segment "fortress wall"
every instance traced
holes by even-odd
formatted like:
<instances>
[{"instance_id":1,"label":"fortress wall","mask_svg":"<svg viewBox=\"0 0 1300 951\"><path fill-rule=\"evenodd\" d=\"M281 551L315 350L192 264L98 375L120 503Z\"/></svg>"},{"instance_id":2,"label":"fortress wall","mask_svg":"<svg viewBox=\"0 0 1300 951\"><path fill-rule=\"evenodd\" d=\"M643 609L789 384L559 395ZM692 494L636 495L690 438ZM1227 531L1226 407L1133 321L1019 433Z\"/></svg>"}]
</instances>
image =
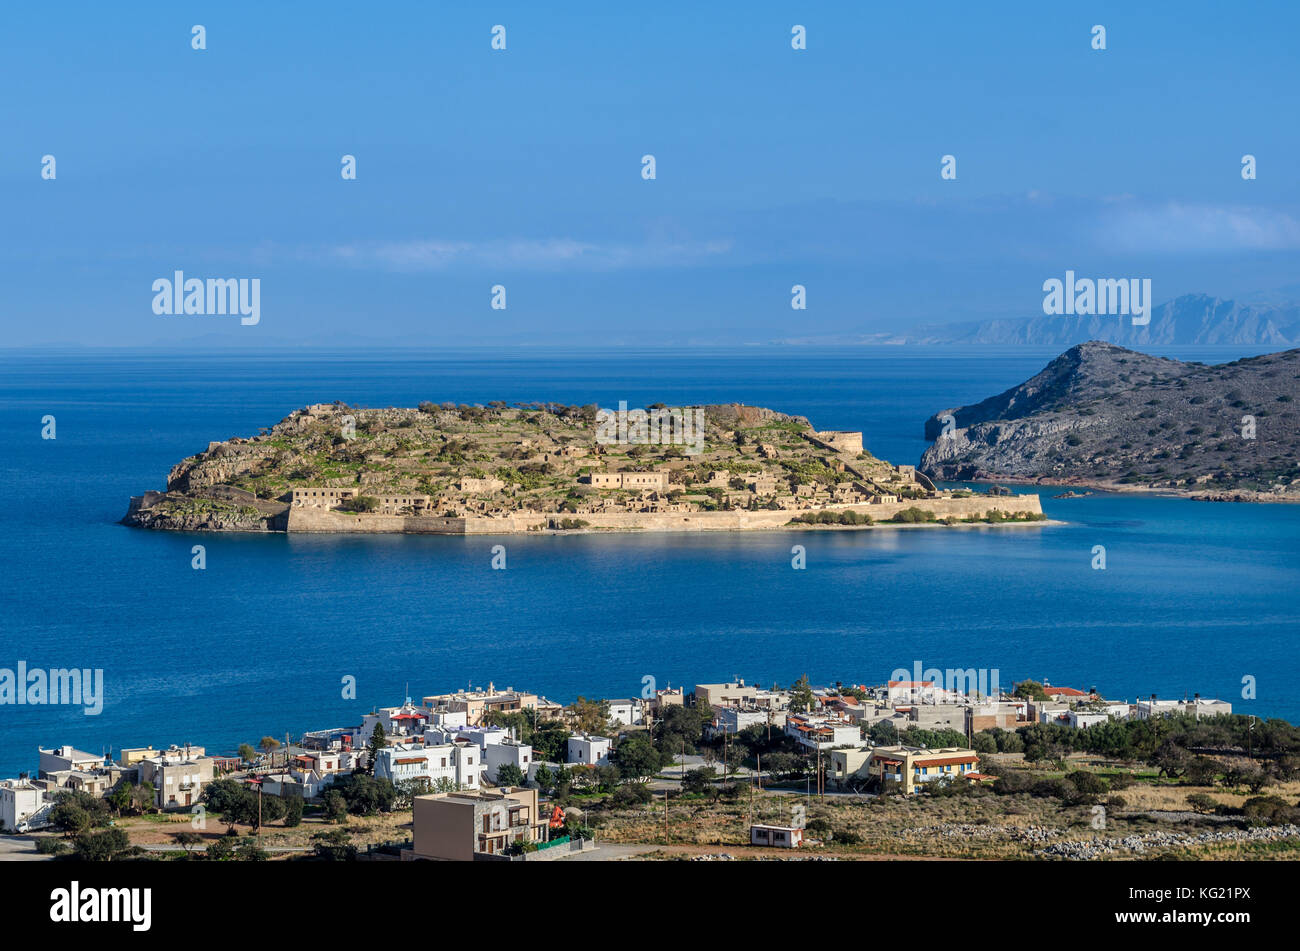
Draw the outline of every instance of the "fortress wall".
<instances>
[{"instance_id":1,"label":"fortress wall","mask_svg":"<svg viewBox=\"0 0 1300 951\"><path fill-rule=\"evenodd\" d=\"M475 517L453 518L424 516L406 517L377 515L355 516L308 508L297 508L290 511L286 530L290 532L428 533L439 534L508 534L535 531L546 526L549 518L580 518L592 528L609 530L677 532L771 530L783 528L797 515L826 510L820 509L699 512L689 513L608 513L574 516L563 513L552 515L519 515L500 518ZM830 511L854 511L870 514L877 523L885 521L900 511L912 506L933 511L937 518L982 516L994 510L1010 513L1041 513L1040 498L1036 494L999 497L979 496L957 499L905 501L892 503L831 506Z\"/></svg>"}]
</instances>

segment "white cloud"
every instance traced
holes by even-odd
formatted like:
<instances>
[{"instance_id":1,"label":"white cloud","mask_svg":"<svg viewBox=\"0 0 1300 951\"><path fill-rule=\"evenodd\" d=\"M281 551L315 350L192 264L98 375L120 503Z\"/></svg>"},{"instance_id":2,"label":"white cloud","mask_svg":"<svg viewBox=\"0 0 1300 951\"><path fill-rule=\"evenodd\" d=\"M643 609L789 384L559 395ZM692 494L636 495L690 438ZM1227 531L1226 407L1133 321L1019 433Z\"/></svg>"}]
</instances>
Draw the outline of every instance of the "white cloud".
<instances>
[{"instance_id":1,"label":"white cloud","mask_svg":"<svg viewBox=\"0 0 1300 951\"><path fill-rule=\"evenodd\" d=\"M501 268L550 271L575 270L613 270L696 265L729 253L733 246L729 240L702 242L648 242L637 245L596 243L568 238L467 241L439 239L417 239L404 241L357 243L330 248L327 253L338 261L358 267L403 272L439 271L454 268Z\"/></svg>"},{"instance_id":2,"label":"white cloud","mask_svg":"<svg viewBox=\"0 0 1300 951\"><path fill-rule=\"evenodd\" d=\"M1122 251L1183 253L1188 252L1226 252L1300 249L1300 221L1285 211L1238 205L1213 205L1170 202L1159 206L1127 207L1117 206L1103 214L1096 233L1099 243Z\"/></svg>"}]
</instances>

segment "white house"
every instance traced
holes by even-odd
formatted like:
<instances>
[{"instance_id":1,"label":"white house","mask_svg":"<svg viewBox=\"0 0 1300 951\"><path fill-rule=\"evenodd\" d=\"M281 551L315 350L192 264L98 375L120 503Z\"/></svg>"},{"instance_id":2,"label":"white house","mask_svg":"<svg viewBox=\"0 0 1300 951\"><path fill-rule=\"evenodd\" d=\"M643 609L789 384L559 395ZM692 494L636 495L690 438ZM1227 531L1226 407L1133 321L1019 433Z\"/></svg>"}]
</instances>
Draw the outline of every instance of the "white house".
<instances>
[{"instance_id":1,"label":"white house","mask_svg":"<svg viewBox=\"0 0 1300 951\"><path fill-rule=\"evenodd\" d=\"M80 751L69 745L48 749L38 749L39 757L39 767L38 778L46 778L46 774L70 771L82 771L91 772L104 765L105 756Z\"/></svg>"},{"instance_id":2,"label":"white house","mask_svg":"<svg viewBox=\"0 0 1300 951\"><path fill-rule=\"evenodd\" d=\"M422 736L425 728L431 717L430 712L416 707L409 700L400 707L380 708L364 715L361 724L354 733L354 747L363 747L369 743L376 724L381 726L386 736L402 738Z\"/></svg>"},{"instance_id":3,"label":"white house","mask_svg":"<svg viewBox=\"0 0 1300 951\"><path fill-rule=\"evenodd\" d=\"M1155 717L1181 715L1200 717L1231 714L1231 704L1225 701L1207 699L1198 697L1192 700L1160 700L1156 699L1140 700L1135 704L1134 714L1137 719L1147 719Z\"/></svg>"},{"instance_id":4,"label":"white house","mask_svg":"<svg viewBox=\"0 0 1300 951\"><path fill-rule=\"evenodd\" d=\"M856 746L861 743L862 733L859 725L842 719L810 714L796 714L788 717L784 731L802 746L814 750L826 750L844 746Z\"/></svg>"},{"instance_id":5,"label":"white house","mask_svg":"<svg viewBox=\"0 0 1300 951\"><path fill-rule=\"evenodd\" d=\"M410 780L426 779L433 785L444 779L462 789L479 789L479 774L482 768L480 749L468 744L449 743L435 746L394 744L380 750L376 758L374 773L376 778L386 778L395 784Z\"/></svg>"},{"instance_id":6,"label":"white house","mask_svg":"<svg viewBox=\"0 0 1300 951\"><path fill-rule=\"evenodd\" d=\"M607 765L611 742L609 738L584 734L576 734L569 737L567 744L566 763L581 765Z\"/></svg>"},{"instance_id":7,"label":"white house","mask_svg":"<svg viewBox=\"0 0 1300 951\"><path fill-rule=\"evenodd\" d=\"M503 765L513 765L519 768L524 777L528 778L533 767L534 757L532 747L514 740L508 740L503 742L489 744L483 748L484 772L487 779L493 783L497 783L497 770Z\"/></svg>"},{"instance_id":8,"label":"white house","mask_svg":"<svg viewBox=\"0 0 1300 951\"><path fill-rule=\"evenodd\" d=\"M441 744L457 742L471 743L484 750L490 745L502 743L512 738L509 729L496 726L465 726L432 726L424 730L424 740L426 744Z\"/></svg>"},{"instance_id":9,"label":"white house","mask_svg":"<svg viewBox=\"0 0 1300 951\"><path fill-rule=\"evenodd\" d=\"M48 825L48 815L54 806L53 797L46 790L33 785L25 779L0 780L0 830L7 832L25 832Z\"/></svg>"},{"instance_id":10,"label":"white house","mask_svg":"<svg viewBox=\"0 0 1300 951\"><path fill-rule=\"evenodd\" d=\"M1066 715L1067 725L1075 729L1083 729L1106 723L1111 719L1105 712L1085 710L1070 710Z\"/></svg>"},{"instance_id":11,"label":"white house","mask_svg":"<svg viewBox=\"0 0 1300 951\"><path fill-rule=\"evenodd\" d=\"M642 701L637 699L616 699L607 701L610 722L624 726L639 725L644 721Z\"/></svg>"},{"instance_id":12,"label":"white house","mask_svg":"<svg viewBox=\"0 0 1300 951\"><path fill-rule=\"evenodd\" d=\"M771 724L782 730L787 718L783 713L773 714L770 710L727 706L713 706L716 725L711 725L707 728L712 735L723 733L735 734L748 727L756 725L765 727Z\"/></svg>"}]
</instances>

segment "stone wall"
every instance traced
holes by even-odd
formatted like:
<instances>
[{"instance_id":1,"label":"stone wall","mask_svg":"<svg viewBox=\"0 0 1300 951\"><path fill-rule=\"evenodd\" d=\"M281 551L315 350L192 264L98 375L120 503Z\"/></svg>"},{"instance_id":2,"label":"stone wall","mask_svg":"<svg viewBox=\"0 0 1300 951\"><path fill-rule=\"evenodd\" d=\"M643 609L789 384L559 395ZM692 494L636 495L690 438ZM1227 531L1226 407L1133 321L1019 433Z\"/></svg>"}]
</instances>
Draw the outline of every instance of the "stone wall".
<instances>
[{"instance_id":1,"label":"stone wall","mask_svg":"<svg viewBox=\"0 0 1300 951\"><path fill-rule=\"evenodd\" d=\"M937 518L983 516L991 512L1042 514L1038 495L1015 495L998 497L976 496L970 498L904 501L891 503L840 505L822 509L814 509L669 513L596 513L577 516L591 528L609 530L679 532L767 530L783 529L795 516L824 511L854 511L871 515L876 522L884 522L900 511L913 506L933 511ZM453 518L424 516L350 515L307 507L290 509L286 530L292 532L413 533L452 534L514 534L543 529L551 518L576 517L565 513L518 515L500 518L474 517Z\"/></svg>"}]
</instances>

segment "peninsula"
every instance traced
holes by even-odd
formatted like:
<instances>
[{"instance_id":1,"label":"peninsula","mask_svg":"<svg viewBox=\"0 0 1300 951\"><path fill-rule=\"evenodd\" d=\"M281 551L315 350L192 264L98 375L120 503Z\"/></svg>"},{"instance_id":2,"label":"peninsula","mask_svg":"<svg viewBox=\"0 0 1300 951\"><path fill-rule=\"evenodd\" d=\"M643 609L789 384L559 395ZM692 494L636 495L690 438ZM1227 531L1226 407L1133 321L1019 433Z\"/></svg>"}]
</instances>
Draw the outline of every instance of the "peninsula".
<instances>
[{"instance_id":1,"label":"peninsula","mask_svg":"<svg viewBox=\"0 0 1300 951\"><path fill-rule=\"evenodd\" d=\"M1095 340L1069 349L1030 380L979 403L940 411L926 422L926 438L934 442L920 460L919 469L935 479L1094 486L1115 491L1148 491L1211 500L1300 502L1300 349L1211 365L1152 356Z\"/></svg>"},{"instance_id":2,"label":"peninsula","mask_svg":"<svg viewBox=\"0 0 1300 951\"><path fill-rule=\"evenodd\" d=\"M560 531L723 531L1042 521L1038 495L991 495L941 489L909 465L895 466L864 451L861 432L817 431L805 418L736 403L674 410L660 404L632 411L550 403L466 405L425 402L414 408L366 409L337 402L301 408L257 436L216 442L171 469L166 490L133 497L123 524L160 530L484 534Z\"/></svg>"}]
</instances>

